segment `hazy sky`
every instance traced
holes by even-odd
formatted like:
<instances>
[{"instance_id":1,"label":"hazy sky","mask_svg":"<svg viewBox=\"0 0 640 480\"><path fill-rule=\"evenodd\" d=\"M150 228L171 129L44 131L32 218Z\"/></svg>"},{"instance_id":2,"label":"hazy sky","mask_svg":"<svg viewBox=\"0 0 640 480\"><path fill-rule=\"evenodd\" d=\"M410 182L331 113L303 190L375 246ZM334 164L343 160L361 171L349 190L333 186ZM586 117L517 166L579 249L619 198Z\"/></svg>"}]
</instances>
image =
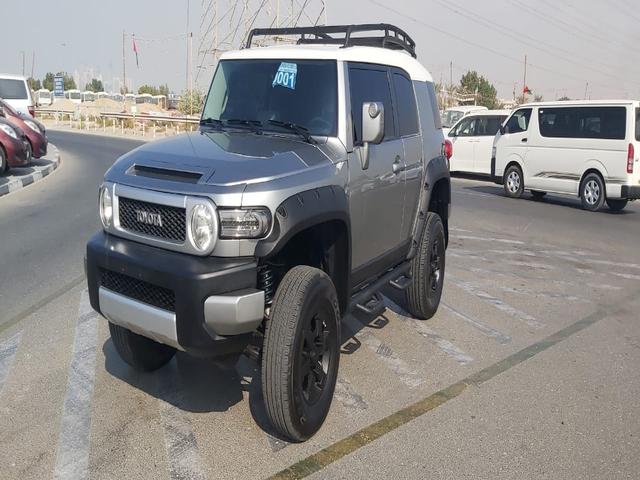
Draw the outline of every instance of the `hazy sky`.
<instances>
[{"instance_id":1,"label":"hazy sky","mask_svg":"<svg viewBox=\"0 0 640 480\"><path fill-rule=\"evenodd\" d=\"M563 95L580 99L586 94L592 98L623 97L640 98L640 10L633 7L634 0L485 0L328 0L328 23L390 22L406 30L417 42L419 60L430 70L436 81L449 82L449 65L452 61L454 82L468 69L475 69L495 84L501 98L511 98L515 83L518 94L522 88L524 55L528 55L527 85L548 100ZM31 73L32 55L35 50L35 77L40 78L48 71L84 71L91 67L107 81L122 75L122 31L139 37L140 67L136 68L130 37L126 40L127 77L133 79L136 87L143 83L168 83L173 90L181 91L186 85L187 46L185 32L193 31L193 68L212 63L203 59L199 52L208 47L200 45L208 24L202 21L210 0L93 0L23 1L0 0L3 20L1 29L4 41L0 43L0 72L21 73L24 51L26 75ZM264 12L254 26L267 26L266 9L276 0L247 0L254 12L261 4ZM211 76L211 68L199 70L198 83L201 88L207 87ZM281 16L291 3L301 5L305 0L280 0ZM226 0L219 2L221 11L233 2ZM187 31L187 2L190 8L189 27ZM308 5L319 4L321 0L306 0ZM318 7L308 7L315 13Z\"/></svg>"}]
</instances>

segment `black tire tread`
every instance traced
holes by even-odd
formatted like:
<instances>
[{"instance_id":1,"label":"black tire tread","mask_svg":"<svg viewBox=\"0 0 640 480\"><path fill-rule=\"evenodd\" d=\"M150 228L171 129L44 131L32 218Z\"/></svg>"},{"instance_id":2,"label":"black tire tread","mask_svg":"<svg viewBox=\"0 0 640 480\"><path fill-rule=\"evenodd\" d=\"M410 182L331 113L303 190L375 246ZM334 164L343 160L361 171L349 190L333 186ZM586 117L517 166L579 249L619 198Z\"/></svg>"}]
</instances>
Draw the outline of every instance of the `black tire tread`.
<instances>
[{"instance_id":1,"label":"black tire tread","mask_svg":"<svg viewBox=\"0 0 640 480\"><path fill-rule=\"evenodd\" d=\"M444 233L444 227L441 219L438 214L432 212L428 212L421 236L418 251L411 261L411 269L412 281L406 292L406 298L409 313L415 317L427 320L434 314L428 312L429 309L425 298L424 293L429 287L428 283L429 279L428 274L428 269L426 264L430 256L431 232L433 224L439 223Z\"/></svg>"},{"instance_id":2,"label":"black tire tread","mask_svg":"<svg viewBox=\"0 0 640 480\"><path fill-rule=\"evenodd\" d=\"M267 414L273 425L277 430L284 433L291 438L299 441L303 440L288 417L291 410L289 390L292 386L292 375L293 357L295 350L294 345L298 317L305 301L305 292L318 276L323 277L331 281L327 274L321 270L308 266L297 266L288 271L280 283L273 301L270 319L267 323L265 334L265 345L262 364L262 386ZM338 310L337 297L335 294L333 300L336 310Z\"/></svg>"}]
</instances>

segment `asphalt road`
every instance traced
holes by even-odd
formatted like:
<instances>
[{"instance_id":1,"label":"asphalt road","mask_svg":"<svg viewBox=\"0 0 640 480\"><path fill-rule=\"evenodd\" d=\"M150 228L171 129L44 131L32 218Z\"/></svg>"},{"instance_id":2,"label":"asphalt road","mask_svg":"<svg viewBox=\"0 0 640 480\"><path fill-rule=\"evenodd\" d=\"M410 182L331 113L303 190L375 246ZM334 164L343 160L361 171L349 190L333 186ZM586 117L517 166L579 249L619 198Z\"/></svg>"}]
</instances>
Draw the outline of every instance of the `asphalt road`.
<instances>
[{"instance_id":1,"label":"asphalt road","mask_svg":"<svg viewBox=\"0 0 640 480\"><path fill-rule=\"evenodd\" d=\"M84 243L97 228L96 188L106 168L136 142L77 134L51 132L52 141L60 148L63 163L53 176L0 200L0 295L0 477L13 479L68 478L168 478L173 479L266 478L288 468L279 478L465 478L636 478L640 467L640 326L637 321L640 298L640 205L632 205L622 214L583 212L576 200L552 196L541 202L506 199L496 185L474 179L453 179L453 213L443 304L435 317L425 323L410 318L390 299L386 313L378 319L346 317L345 342L335 399L327 423L314 439L294 446L272 436L262 409L258 366L248 358L223 363L195 360L179 354L168 366L152 374L134 374L115 354L105 321L91 312L81 278Z\"/></svg>"}]
</instances>

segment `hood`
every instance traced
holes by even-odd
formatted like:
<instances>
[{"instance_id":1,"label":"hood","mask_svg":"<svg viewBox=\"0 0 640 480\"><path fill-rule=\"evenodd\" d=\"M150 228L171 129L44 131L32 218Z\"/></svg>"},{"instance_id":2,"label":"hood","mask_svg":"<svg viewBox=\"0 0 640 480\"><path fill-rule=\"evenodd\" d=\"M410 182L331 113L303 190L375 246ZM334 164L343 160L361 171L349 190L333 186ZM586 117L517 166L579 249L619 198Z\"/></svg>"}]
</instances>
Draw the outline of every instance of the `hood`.
<instances>
[{"instance_id":1,"label":"hood","mask_svg":"<svg viewBox=\"0 0 640 480\"><path fill-rule=\"evenodd\" d=\"M289 136L259 135L248 132L234 132L201 131L181 135L143 145L121 157L106 174L105 180L132 186L173 191L184 190L184 183L193 184L188 188L195 192L204 191L203 186L232 187L265 181L299 173L307 169L331 163L330 150L320 145L312 145Z\"/></svg>"}]
</instances>

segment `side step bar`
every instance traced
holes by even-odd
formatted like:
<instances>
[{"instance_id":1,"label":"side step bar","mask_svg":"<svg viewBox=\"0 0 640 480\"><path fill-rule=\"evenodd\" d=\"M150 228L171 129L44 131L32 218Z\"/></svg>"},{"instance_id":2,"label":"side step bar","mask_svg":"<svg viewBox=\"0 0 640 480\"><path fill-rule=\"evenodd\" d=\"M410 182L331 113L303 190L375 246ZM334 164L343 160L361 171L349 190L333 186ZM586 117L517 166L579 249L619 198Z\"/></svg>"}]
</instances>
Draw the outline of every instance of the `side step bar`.
<instances>
[{"instance_id":1,"label":"side step bar","mask_svg":"<svg viewBox=\"0 0 640 480\"><path fill-rule=\"evenodd\" d=\"M411 281L407 274L410 269L410 262L404 262L386 273L374 282L355 294L352 298L349 305L349 310L352 311L356 308L368 314L380 313L384 308L383 300L379 292L386 284L391 283L396 288L403 290L407 288Z\"/></svg>"}]
</instances>

